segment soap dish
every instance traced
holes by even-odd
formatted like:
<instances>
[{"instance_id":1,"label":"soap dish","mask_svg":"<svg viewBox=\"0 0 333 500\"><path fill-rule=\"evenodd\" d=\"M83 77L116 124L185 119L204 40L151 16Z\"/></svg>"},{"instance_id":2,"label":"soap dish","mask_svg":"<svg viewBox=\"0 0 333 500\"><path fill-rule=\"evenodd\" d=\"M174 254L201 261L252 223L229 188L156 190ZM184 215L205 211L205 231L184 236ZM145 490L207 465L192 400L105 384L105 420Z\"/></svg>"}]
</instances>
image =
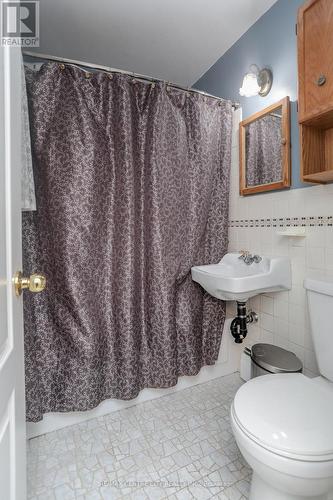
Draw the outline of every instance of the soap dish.
<instances>
[{"instance_id":1,"label":"soap dish","mask_svg":"<svg viewBox=\"0 0 333 500\"><path fill-rule=\"evenodd\" d=\"M306 232L305 227L287 227L287 228L279 230L275 233L281 236L298 237L304 237L306 236Z\"/></svg>"}]
</instances>

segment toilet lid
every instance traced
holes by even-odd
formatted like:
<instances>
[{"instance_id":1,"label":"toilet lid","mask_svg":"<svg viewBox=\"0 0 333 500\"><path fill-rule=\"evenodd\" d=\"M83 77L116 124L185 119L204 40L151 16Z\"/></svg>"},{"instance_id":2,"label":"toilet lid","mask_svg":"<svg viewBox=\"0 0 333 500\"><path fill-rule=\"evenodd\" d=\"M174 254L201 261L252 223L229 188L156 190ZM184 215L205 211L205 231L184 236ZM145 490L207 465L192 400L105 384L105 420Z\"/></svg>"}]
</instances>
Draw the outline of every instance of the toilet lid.
<instances>
[{"instance_id":1,"label":"toilet lid","mask_svg":"<svg viewBox=\"0 0 333 500\"><path fill-rule=\"evenodd\" d=\"M326 387L301 374L276 374L257 377L244 384L237 392L234 400L233 409L237 422L247 435L264 447L269 449L278 454L312 460L328 460L333 459L333 389Z\"/></svg>"}]
</instances>

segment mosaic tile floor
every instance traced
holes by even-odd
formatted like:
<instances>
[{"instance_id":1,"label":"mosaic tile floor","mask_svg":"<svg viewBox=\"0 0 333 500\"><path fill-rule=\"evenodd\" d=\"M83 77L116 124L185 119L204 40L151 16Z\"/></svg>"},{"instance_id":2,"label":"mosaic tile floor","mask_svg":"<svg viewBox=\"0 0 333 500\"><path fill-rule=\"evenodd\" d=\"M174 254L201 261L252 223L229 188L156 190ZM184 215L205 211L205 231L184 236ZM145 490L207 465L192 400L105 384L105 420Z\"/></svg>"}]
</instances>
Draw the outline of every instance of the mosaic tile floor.
<instances>
[{"instance_id":1,"label":"mosaic tile floor","mask_svg":"<svg viewBox=\"0 0 333 500\"><path fill-rule=\"evenodd\" d=\"M134 500L194 500L218 499L243 500L248 498L251 471L241 456L234 440L229 421L229 410L234 395L241 382L237 373L157 399L30 440L28 450L28 500L115 500L119 499Z\"/></svg>"}]
</instances>

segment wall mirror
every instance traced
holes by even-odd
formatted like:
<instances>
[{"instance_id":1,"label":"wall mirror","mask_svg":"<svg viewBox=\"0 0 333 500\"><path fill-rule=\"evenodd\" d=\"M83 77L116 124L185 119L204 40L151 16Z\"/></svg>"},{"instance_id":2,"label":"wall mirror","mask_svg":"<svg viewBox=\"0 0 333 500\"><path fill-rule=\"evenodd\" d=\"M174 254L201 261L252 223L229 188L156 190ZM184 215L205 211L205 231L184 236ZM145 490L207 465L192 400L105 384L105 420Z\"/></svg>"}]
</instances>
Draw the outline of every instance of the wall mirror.
<instances>
[{"instance_id":1,"label":"wall mirror","mask_svg":"<svg viewBox=\"0 0 333 500\"><path fill-rule=\"evenodd\" d=\"M290 170L291 166L290 153L290 106L289 97L286 97L261 111L254 114L240 123L239 131L240 135L240 194L245 195L285 188L290 187Z\"/></svg>"}]
</instances>

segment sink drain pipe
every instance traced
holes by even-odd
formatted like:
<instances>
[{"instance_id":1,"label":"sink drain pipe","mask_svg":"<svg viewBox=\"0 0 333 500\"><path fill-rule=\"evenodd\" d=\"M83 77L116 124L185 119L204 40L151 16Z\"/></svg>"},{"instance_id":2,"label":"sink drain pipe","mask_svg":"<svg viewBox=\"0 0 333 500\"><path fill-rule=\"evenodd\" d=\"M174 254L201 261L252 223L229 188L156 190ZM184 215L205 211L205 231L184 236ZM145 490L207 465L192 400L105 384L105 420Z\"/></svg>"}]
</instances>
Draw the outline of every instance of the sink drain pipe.
<instances>
[{"instance_id":1,"label":"sink drain pipe","mask_svg":"<svg viewBox=\"0 0 333 500\"><path fill-rule=\"evenodd\" d=\"M230 327L231 333L235 340L235 343L242 343L247 335L247 324L249 323L258 322L258 317L254 311L250 311L248 315L246 312L246 302L237 302L237 315L232 321Z\"/></svg>"}]
</instances>

